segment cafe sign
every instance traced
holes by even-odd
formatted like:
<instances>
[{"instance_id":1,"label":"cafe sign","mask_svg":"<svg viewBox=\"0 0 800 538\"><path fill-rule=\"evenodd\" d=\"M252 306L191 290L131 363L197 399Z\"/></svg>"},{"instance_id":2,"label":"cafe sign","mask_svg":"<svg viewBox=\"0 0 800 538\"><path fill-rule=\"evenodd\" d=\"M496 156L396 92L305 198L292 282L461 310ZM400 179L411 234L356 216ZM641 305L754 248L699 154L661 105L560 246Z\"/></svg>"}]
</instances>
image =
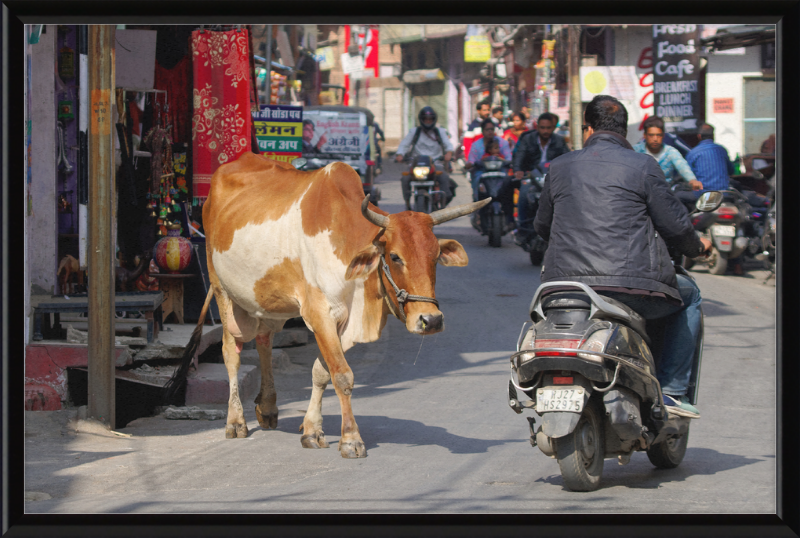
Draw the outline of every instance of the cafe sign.
<instances>
[{"instance_id":1,"label":"cafe sign","mask_svg":"<svg viewBox=\"0 0 800 538\"><path fill-rule=\"evenodd\" d=\"M654 66L653 73L654 109L655 115L662 118L668 131L679 133L695 133L698 127L697 123L702 115L702 106L698 87L699 79L699 41L697 24L682 24L674 25L662 24L653 26L653 44Z\"/></svg>"}]
</instances>

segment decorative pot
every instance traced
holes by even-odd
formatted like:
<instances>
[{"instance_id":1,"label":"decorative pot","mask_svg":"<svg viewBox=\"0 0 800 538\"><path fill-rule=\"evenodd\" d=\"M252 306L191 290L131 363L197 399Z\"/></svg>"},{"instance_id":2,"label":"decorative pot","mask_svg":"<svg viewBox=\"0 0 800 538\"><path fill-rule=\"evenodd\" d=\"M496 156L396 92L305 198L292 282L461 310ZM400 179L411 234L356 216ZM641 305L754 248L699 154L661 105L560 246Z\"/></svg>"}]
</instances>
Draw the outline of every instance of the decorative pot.
<instances>
[{"instance_id":1,"label":"decorative pot","mask_svg":"<svg viewBox=\"0 0 800 538\"><path fill-rule=\"evenodd\" d=\"M192 255L192 248L190 240L180 235L180 224L176 223L167 226L167 236L159 240L154 247L154 257L159 267L167 273L176 274L187 268L191 261Z\"/></svg>"}]
</instances>

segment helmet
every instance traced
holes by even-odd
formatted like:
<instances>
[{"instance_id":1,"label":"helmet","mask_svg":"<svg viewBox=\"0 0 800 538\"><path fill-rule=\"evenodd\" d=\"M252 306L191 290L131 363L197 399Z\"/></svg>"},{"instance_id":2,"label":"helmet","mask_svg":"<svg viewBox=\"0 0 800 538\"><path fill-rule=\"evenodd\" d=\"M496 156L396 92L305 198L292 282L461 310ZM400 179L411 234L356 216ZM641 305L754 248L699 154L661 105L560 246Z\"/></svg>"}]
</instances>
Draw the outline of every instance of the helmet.
<instances>
[{"instance_id":1,"label":"helmet","mask_svg":"<svg viewBox=\"0 0 800 538\"><path fill-rule=\"evenodd\" d=\"M435 126L437 119L437 115L433 108L429 106L426 106L420 110L418 117L420 123L426 130L431 129Z\"/></svg>"}]
</instances>

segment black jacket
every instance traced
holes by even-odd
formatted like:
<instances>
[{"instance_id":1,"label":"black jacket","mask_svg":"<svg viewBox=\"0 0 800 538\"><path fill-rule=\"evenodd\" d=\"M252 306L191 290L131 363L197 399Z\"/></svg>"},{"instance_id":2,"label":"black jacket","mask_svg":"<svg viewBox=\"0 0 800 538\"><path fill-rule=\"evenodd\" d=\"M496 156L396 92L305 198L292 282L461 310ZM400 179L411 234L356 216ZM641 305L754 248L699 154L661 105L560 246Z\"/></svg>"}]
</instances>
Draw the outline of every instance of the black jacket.
<instances>
[{"instance_id":1,"label":"black jacket","mask_svg":"<svg viewBox=\"0 0 800 538\"><path fill-rule=\"evenodd\" d=\"M516 171L531 171L541 161L541 149L539 145L539 133L536 131L527 131L521 135L514 149L512 160L513 169ZM570 152L563 137L557 134L553 133L548 147L546 160L551 161L557 157Z\"/></svg>"},{"instance_id":2,"label":"black jacket","mask_svg":"<svg viewBox=\"0 0 800 538\"><path fill-rule=\"evenodd\" d=\"M552 161L544 186L534 224L536 232L549 243L544 260L542 282L557 280L576 281L592 286L609 286L660 292L680 301L676 277L665 241L683 255L698 256L704 248L695 232L683 204L669 191L662 170L651 156L634 152L625 138L615 133L599 130L588 139L583 150L571 152Z\"/></svg>"}]
</instances>

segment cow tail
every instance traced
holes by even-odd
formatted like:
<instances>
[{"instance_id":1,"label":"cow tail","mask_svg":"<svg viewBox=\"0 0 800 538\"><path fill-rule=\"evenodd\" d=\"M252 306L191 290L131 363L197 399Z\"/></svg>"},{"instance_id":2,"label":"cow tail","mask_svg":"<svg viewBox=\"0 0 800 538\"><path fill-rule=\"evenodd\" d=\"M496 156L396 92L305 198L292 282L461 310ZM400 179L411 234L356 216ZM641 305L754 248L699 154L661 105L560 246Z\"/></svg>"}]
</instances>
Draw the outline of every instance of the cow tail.
<instances>
[{"instance_id":1,"label":"cow tail","mask_svg":"<svg viewBox=\"0 0 800 538\"><path fill-rule=\"evenodd\" d=\"M181 388L185 387L188 371L192 361L199 347L206 315L213 295L213 286L209 286L209 290L204 304L200 313L199 319L197 324L188 343L185 348L179 365L168 382L162 388L162 397L164 405L169 405L173 403L177 394Z\"/></svg>"}]
</instances>

